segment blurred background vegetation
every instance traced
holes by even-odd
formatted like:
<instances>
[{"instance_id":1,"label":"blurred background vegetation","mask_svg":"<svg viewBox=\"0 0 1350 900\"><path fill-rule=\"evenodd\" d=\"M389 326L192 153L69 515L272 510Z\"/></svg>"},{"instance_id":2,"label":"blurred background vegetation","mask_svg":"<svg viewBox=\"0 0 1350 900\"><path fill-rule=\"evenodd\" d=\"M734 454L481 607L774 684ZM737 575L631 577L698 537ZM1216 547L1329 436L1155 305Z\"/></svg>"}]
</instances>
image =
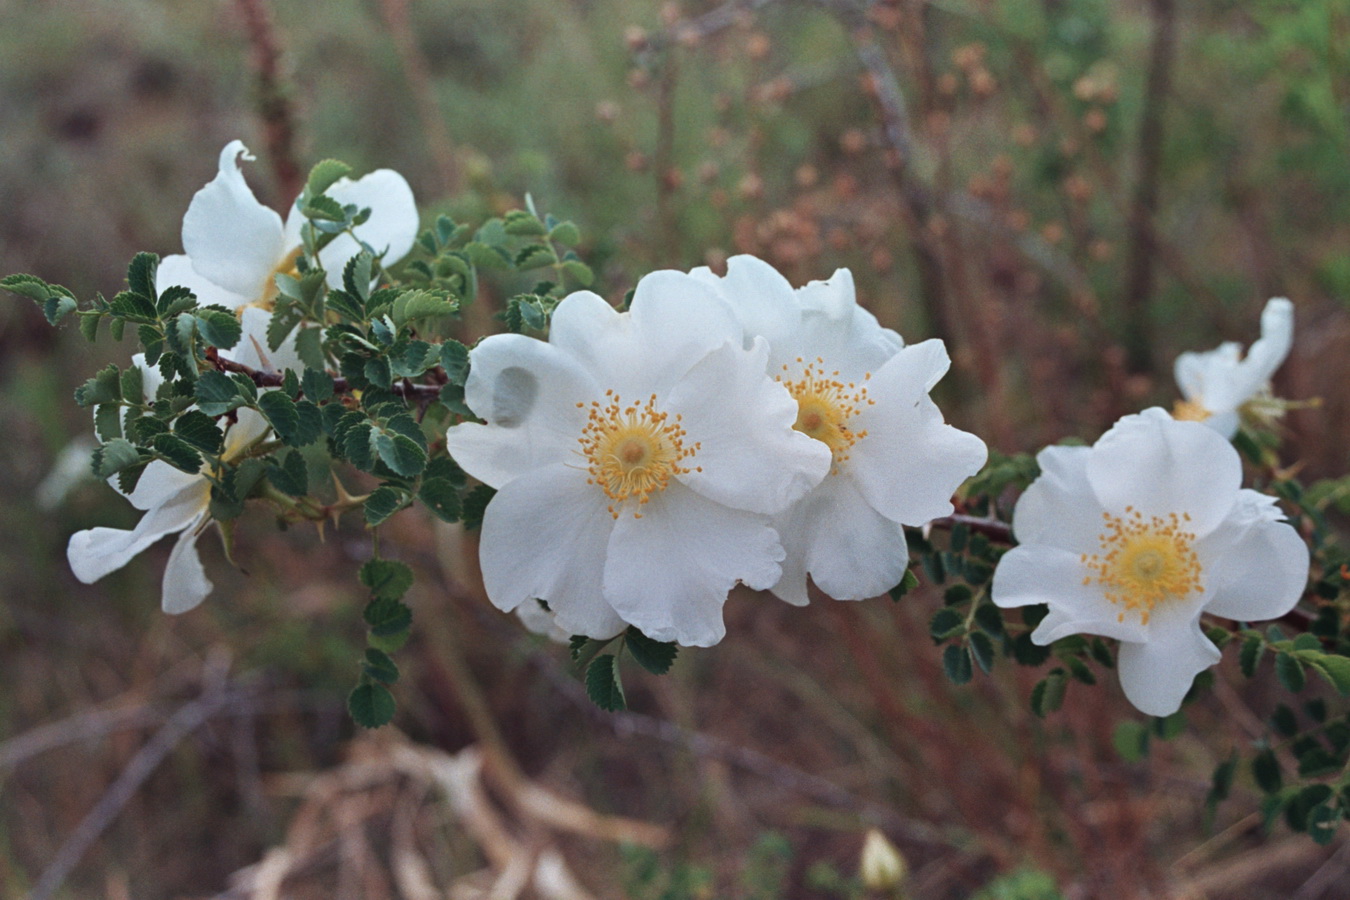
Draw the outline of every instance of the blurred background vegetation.
<instances>
[{"instance_id":1,"label":"blurred background vegetation","mask_svg":"<svg viewBox=\"0 0 1350 900\"><path fill-rule=\"evenodd\" d=\"M260 159L245 170L260 199L283 208L309 164L324 156L405 173L425 210L475 222L524 202L581 224L601 292L617 301L642 273L757 253L800 283L852 267L862 302L910 340L945 337L956 363L938 395L950 420L1008 453L1071 437L1092 440L1120 414L1175 399L1170 366L1178 351L1252 340L1267 296L1293 297L1299 332L1276 392L1323 402L1286 419L1286 459L1313 477L1345 474L1350 449L1350 4L1344 0L751 0L742 3L561 0L98 2L91 0L0 0L0 272L30 272L86 295L116 293L135 251L179 252L181 215L229 140L242 137ZM0 304L0 413L8 433L0 482L0 896L109 897L482 897L515 857L557 851L590 894L534 890L537 897L867 897L855 874L864 830L878 826L906 855L912 897L1340 897L1350 866L1345 835L1326 848L1262 823L1247 774L1212 818L1203 807L1212 768L1259 735L1274 698L1221 677L1179 736L1158 735L1145 759L1117 746L1117 723L1138 720L1113 684L1073 688L1062 711L1042 721L1026 710L1034 672L999 671L962 690L947 686L925 628L937 594L795 610L762 595L732 596L724 645L685 653L669 677L629 676L630 714L596 713L567 670L564 649L534 639L483 601L464 536L413 520L391 527L384 547L418 568L416 639L405 653L399 732L355 736L342 706L364 638L355 572L369 545L359 525L279 535L264 515L245 520L236 539L240 572L203 541L215 594L190 616L163 617L156 601L165 545L92 588L77 584L63 561L68 534L97 523L129 528L138 514L103 486L85 483L56 506L39 507L34 488L90 423L69 399L73 387L121 348L49 329L29 303ZM492 803L474 810L464 799L464 747L483 747ZM491 331L499 293L488 283L463 336ZM564 828L520 798L542 785L574 820Z\"/></svg>"}]
</instances>

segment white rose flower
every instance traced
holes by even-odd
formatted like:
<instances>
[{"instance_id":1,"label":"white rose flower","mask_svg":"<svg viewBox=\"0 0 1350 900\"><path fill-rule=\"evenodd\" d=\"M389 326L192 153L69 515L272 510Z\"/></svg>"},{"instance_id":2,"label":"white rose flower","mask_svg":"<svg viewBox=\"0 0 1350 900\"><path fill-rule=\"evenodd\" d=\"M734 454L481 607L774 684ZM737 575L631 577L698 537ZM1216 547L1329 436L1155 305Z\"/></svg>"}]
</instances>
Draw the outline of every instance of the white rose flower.
<instances>
[{"instance_id":1,"label":"white rose flower","mask_svg":"<svg viewBox=\"0 0 1350 900\"><path fill-rule=\"evenodd\" d=\"M1014 511L1014 534L1020 543L1002 558L993 577L992 600L1002 608L1047 603L1050 612L1031 635L1042 646L1070 634L1087 633L1120 640L1118 671L1126 697L1147 715L1166 716L1176 711L1197 673L1219 661L1220 653L1199 628L1201 613L1242 621L1278 618L1294 607L1305 588L1309 565L1308 549L1293 527L1282 521L1272 498L1240 487L1242 471L1237 451L1215 431L1197 423L1175 420L1160 408L1122 418L1091 447L1047 447L1036 457L1042 472L1021 497Z\"/></svg>"},{"instance_id":2,"label":"white rose flower","mask_svg":"<svg viewBox=\"0 0 1350 900\"><path fill-rule=\"evenodd\" d=\"M928 393L951 365L942 341L932 340L906 347L898 334L880 326L873 315L857 305L851 272L840 268L829 281L811 283L797 291L770 265L748 255L730 258L726 277L720 278L703 268L691 273L717 289L744 327L747 338L761 336L769 341L769 372L788 388L798 406L795 429L822 442L832 452L831 472L819 485L773 520L786 552L782 577L770 590L796 606L808 604L807 576L826 594L840 600L860 600L881 594L899 583L909 562L903 525L918 526L952 512L951 496L963 481L981 468L988 454L980 438L947 425Z\"/></svg>"},{"instance_id":3,"label":"white rose flower","mask_svg":"<svg viewBox=\"0 0 1350 900\"><path fill-rule=\"evenodd\" d=\"M202 305L217 304L233 310L248 305L270 306L277 293L274 276L280 273L292 274L301 248L300 230L305 218L292 205L283 224L280 214L258 202L240 171L239 158L254 159L242 142L235 139L221 151L218 175L194 195L183 221L182 236L185 255L171 255L160 261L156 282L157 290L178 284L193 290ZM340 204L371 209L370 219L353 230L377 252L384 251L386 266L405 256L416 238L419 218L411 189L401 174L382 168L353 181L341 178L326 193ZM319 252L330 287L341 287L342 266L361 249L353 236L343 233Z\"/></svg>"},{"instance_id":4,"label":"white rose flower","mask_svg":"<svg viewBox=\"0 0 1350 900\"><path fill-rule=\"evenodd\" d=\"M655 640L707 647L723 638L722 604L737 581L762 589L778 582L783 551L767 517L784 509L822 479L831 465L828 448L792 430L797 408L787 392L765 375L767 348L762 340L744 349L740 328L713 291L685 273L657 271L639 281L629 313L618 313L596 294L581 291L563 299L554 314L548 343L520 335L490 336L473 349L465 400L488 424L465 423L448 429L447 449L468 473L499 490L484 514L480 552L485 586L491 601L505 612L538 598L546 601L563 631L600 638L613 636L630 623Z\"/></svg>"},{"instance_id":5,"label":"white rose flower","mask_svg":"<svg viewBox=\"0 0 1350 900\"><path fill-rule=\"evenodd\" d=\"M1184 399L1176 404L1175 418L1202 422L1230 439L1237 433L1242 407L1268 393L1270 379L1289 354L1293 337L1293 304L1286 298L1273 298L1266 304L1261 319L1261 335L1243 358L1241 345L1227 341L1214 350L1201 353L1187 352L1179 355L1174 365L1175 377Z\"/></svg>"},{"instance_id":6,"label":"white rose flower","mask_svg":"<svg viewBox=\"0 0 1350 900\"><path fill-rule=\"evenodd\" d=\"M206 472L187 473L157 459L147 466L133 491L126 495L133 506L146 512L134 530L99 527L74 533L68 544L68 560L77 579L88 585L125 565L136 555L168 534L180 534L166 566L162 587L162 608L169 613L182 613L197 607L212 589L196 549L196 540L208 522L211 483ZM256 307L242 310L242 337L232 351L222 351L222 355L259 370L302 367L290 341L273 354L266 351L266 330L272 314ZM233 461L264 437L269 427L265 419L253 409L240 409L226 430L220 455L222 463ZM132 359L141 369L146 400L152 400L162 380L157 367L146 367L142 353Z\"/></svg>"}]
</instances>

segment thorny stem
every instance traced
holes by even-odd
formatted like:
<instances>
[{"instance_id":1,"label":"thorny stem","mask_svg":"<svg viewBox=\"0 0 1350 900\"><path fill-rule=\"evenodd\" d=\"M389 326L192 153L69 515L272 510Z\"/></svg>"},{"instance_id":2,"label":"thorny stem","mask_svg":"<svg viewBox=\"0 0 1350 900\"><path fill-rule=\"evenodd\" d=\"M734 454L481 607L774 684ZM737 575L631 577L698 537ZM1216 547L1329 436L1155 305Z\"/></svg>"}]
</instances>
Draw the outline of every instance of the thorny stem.
<instances>
[{"instance_id":1,"label":"thorny stem","mask_svg":"<svg viewBox=\"0 0 1350 900\"><path fill-rule=\"evenodd\" d=\"M214 348L208 348L206 356L209 362L219 371L240 373L249 377L260 388L283 386L284 378L280 372L258 370L238 362L220 357ZM432 402L440 395L441 385L413 383L405 379L391 385L390 392L408 399L414 399L420 404ZM345 377L332 376L334 393L341 394L349 393L353 390Z\"/></svg>"}]
</instances>

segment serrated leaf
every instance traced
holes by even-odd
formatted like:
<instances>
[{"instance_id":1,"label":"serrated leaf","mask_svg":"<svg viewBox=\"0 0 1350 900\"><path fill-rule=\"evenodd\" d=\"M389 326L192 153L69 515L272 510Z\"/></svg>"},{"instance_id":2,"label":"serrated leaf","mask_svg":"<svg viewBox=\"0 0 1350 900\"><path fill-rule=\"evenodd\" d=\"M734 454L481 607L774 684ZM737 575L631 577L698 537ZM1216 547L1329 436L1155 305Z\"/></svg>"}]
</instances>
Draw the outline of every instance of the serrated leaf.
<instances>
[{"instance_id":1,"label":"serrated leaf","mask_svg":"<svg viewBox=\"0 0 1350 900\"><path fill-rule=\"evenodd\" d=\"M653 640L631 625L625 633L625 644L634 661L647 671L655 675L667 674L678 654L678 646L672 642L661 642Z\"/></svg>"},{"instance_id":2,"label":"serrated leaf","mask_svg":"<svg viewBox=\"0 0 1350 900\"><path fill-rule=\"evenodd\" d=\"M372 680L389 685L395 684L399 680L400 674L397 666L388 654L377 648L368 647L365 652L365 658L362 664L363 673Z\"/></svg>"},{"instance_id":3,"label":"serrated leaf","mask_svg":"<svg viewBox=\"0 0 1350 900\"><path fill-rule=\"evenodd\" d=\"M517 254L514 260L515 268L522 271L553 264L558 262L557 256L550 247L540 244L530 244L521 249Z\"/></svg>"},{"instance_id":4,"label":"serrated leaf","mask_svg":"<svg viewBox=\"0 0 1350 900\"><path fill-rule=\"evenodd\" d=\"M1341 695L1350 695L1350 657L1322 653L1318 651L1315 656L1311 654L1301 655L1302 660L1313 666Z\"/></svg>"},{"instance_id":5,"label":"serrated leaf","mask_svg":"<svg viewBox=\"0 0 1350 900\"><path fill-rule=\"evenodd\" d=\"M306 190L311 196L323 194L338 180L349 175L353 169L347 164L336 159L323 159L312 167L307 179Z\"/></svg>"},{"instance_id":6,"label":"serrated leaf","mask_svg":"<svg viewBox=\"0 0 1350 900\"><path fill-rule=\"evenodd\" d=\"M389 597L378 597L367 604L362 615L374 635L385 637L408 631L412 621L412 613L410 608L399 600Z\"/></svg>"},{"instance_id":7,"label":"serrated leaf","mask_svg":"<svg viewBox=\"0 0 1350 900\"><path fill-rule=\"evenodd\" d=\"M83 337L89 342L95 342L97 338L98 328L103 316L94 314L83 314L78 317L78 326Z\"/></svg>"},{"instance_id":8,"label":"serrated leaf","mask_svg":"<svg viewBox=\"0 0 1350 900\"><path fill-rule=\"evenodd\" d=\"M342 278L345 291L352 296L360 299L363 303L371 297L371 286L373 279L373 256L368 252L363 250L349 260L344 267Z\"/></svg>"},{"instance_id":9,"label":"serrated leaf","mask_svg":"<svg viewBox=\"0 0 1350 900\"><path fill-rule=\"evenodd\" d=\"M201 373L195 385L194 393L200 410L208 416L218 416L238 407L245 401L241 396L237 382L223 373L215 370L208 370Z\"/></svg>"},{"instance_id":10,"label":"serrated leaf","mask_svg":"<svg viewBox=\"0 0 1350 900\"><path fill-rule=\"evenodd\" d=\"M300 211L305 217L314 220L316 225L322 230L324 223L330 222L341 223L346 221L346 213L342 205L332 198L327 196L311 196L304 204Z\"/></svg>"},{"instance_id":11,"label":"serrated leaf","mask_svg":"<svg viewBox=\"0 0 1350 900\"><path fill-rule=\"evenodd\" d=\"M296 302L290 301L283 303L278 300L267 328L266 335L267 346L270 351L275 352L284 344L291 333L301 321L303 313Z\"/></svg>"},{"instance_id":12,"label":"serrated leaf","mask_svg":"<svg viewBox=\"0 0 1350 900\"><path fill-rule=\"evenodd\" d=\"M557 224L550 230L548 235L549 239L565 246L571 247L579 243L581 238L579 230L573 222L565 221Z\"/></svg>"},{"instance_id":13,"label":"serrated leaf","mask_svg":"<svg viewBox=\"0 0 1350 900\"><path fill-rule=\"evenodd\" d=\"M414 576L410 567L398 561L383 559L371 559L364 564L359 573L359 581L370 590L372 597L378 600L396 600L402 597L413 584ZM368 610L366 620L372 627L382 623L371 618Z\"/></svg>"},{"instance_id":14,"label":"serrated leaf","mask_svg":"<svg viewBox=\"0 0 1350 900\"><path fill-rule=\"evenodd\" d=\"M893 602L897 602L901 599L908 593L917 587L919 583L916 573L911 569L906 569L905 573L900 583L890 589L888 593Z\"/></svg>"},{"instance_id":15,"label":"serrated leaf","mask_svg":"<svg viewBox=\"0 0 1350 900\"><path fill-rule=\"evenodd\" d=\"M978 632L970 632L969 639L970 652L974 661L984 673L988 674L992 669L995 658L995 648L991 638L986 633Z\"/></svg>"},{"instance_id":16,"label":"serrated leaf","mask_svg":"<svg viewBox=\"0 0 1350 900\"><path fill-rule=\"evenodd\" d=\"M141 462L137 448L130 441L119 438L105 442L92 453L91 469L98 478L108 478Z\"/></svg>"},{"instance_id":17,"label":"serrated leaf","mask_svg":"<svg viewBox=\"0 0 1350 900\"><path fill-rule=\"evenodd\" d=\"M481 524L484 511L497 491L489 486L480 484L471 489L463 498L461 515L465 528L471 530L478 528Z\"/></svg>"},{"instance_id":18,"label":"serrated leaf","mask_svg":"<svg viewBox=\"0 0 1350 900\"><path fill-rule=\"evenodd\" d=\"M122 412L120 404L108 403L99 405L96 409L95 418L95 432L100 441L106 442L122 437Z\"/></svg>"},{"instance_id":19,"label":"serrated leaf","mask_svg":"<svg viewBox=\"0 0 1350 900\"><path fill-rule=\"evenodd\" d=\"M562 263L562 271L578 283L583 288L590 287L594 281L594 273L588 265L579 260L567 260Z\"/></svg>"},{"instance_id":20,"label":"serrated leaf","mask_svg":"<svg viewBox=\"0 0 1350 900\"><path fill-rule=\"evenodd\" d=\"M424 290L404 291L392 306L391 319L399 326L423 319L450 316L457 312L459 308L458 302L448 298L439 292Z\"/></svg>"},{"instance_id":21,"label":"serrated leaf","mask_svg":"<svg viewBox=\"0 0 1350 900\"><path fill-rule=\"evenodd\" d=\"M119 368L114 364L109 364L75 391L74 398L78 406L85 407L108 403L116 403L122 399ZM135 401L140 402L138 396Z\"/></svg>"},{"instance_id":22,"label":"serrated leaf","mask_svg":"<svg viewBox=\"0 0 1350 900\"><path fill-rule=\"evenodd\" d=\"M130 404L141 404L144 400L143 371L139 366L133 365L122 371L120 378L120 392L123 399Z\"/></svg>"},{"instance_id":23,"label":"serrated leaf","mask_svg":"<svg viewBox=\"0 0 1350 900\"><path fill-rule=\"evenodd\" d=\"M1306 683L1306 675L1302 663L1290 653L1282 651L1276 654L1275 667L1278 678L1284 688L1292 693L1297 693L1302 690Z\"/></svg>"},{"instance_id":24,"label":"serrated leaf","mask_svg":"<svg viewBox=\"0 0 1350 900\"><path fill-rule=\"evenodd\" d=\"M930 620L929 627L930 634L935 641L941 642L964 630L964 617L957 611L949 607L941 607Z\"/></svg>"},{"instance_id":25,"label":"serrated leaf","mask_svg":"<svg viewBox=\"0 0 1350 900\"><path fill-rule=\"evenodd\" d=\"M985 602L977 606L974 613L974 620L976 625L992 637L1001 637L1004 633L1004 620L1000 608L989 602Z\"/></svg>"},{"instance_id":26,"label":"serrated leaf","mask_svg":"<svg viewBox=\"0 0 1350 900\"><path fill-rule=\"evenodd\" d=\"M1265 648L1265 644L1259 635L1250 635L1245 640L1240 651L1239 658L1240 668L1243 674L1249 678L1253 677Z\"/></svg>"},{"instance_id":27,"label":"serrated leaf","mask_svg":"<svg viewBox=\"0 0 1350 900\"><path fill-rule=\"evenodd\" d=\"M349 711L354 721L363 728L372 729L382 727L391 721L396 711L396 704L391 693L383 685L372 683L357 685L349 697L348 704Z\"/></svg>"},{"instance_id":28,"label":"serrated leaf","mask_svg":"<svg viewBox=\"0 0 1350 900\"><path fill-rule=\"evenodd\" d=\"M322 403L334 396L334 385L332 377L326 372L319 369L307 368L301 379L301 389L306 397L316 403Z\"/></svg>"},{"instance_id":29,"label":"serrated leaf","mask_svg":"<svg viewBox=\"0 0 1350 900\"><path fill-rule=\"evenodd\" d=\"M507 234L515 236L544 236L548 231L543 222L526 210L509 210L504 217L503 228Z\"/></svg>"},{"instance_id":30,"label":"serrated leaf","mask_svg":"<svg viewBox=\"0 0 1350 900\"><path fill-rule=\"evenodd\" d=\"M360 298L345 291L331 290L328 294L326 303L328 310L335 312L342 318L354 323L364 322L366 318L365 303Z\"/></svg>"},{"instance_id":31,"label":"serrated leaf","mask_svg":"<svg viewBox=\"0 0 1350 900\"><path fill-rule=\"evenodd\" d=\"M155 436L149 443L150 447L169 464L182 471L194 475L200 471L202 464L202 459L199 453L184 440L172 434L162 433Z\"/></svg>"},{"instance_id":32,"label":"serrated leaf","mask_svg":"<svg viewBox=\"0 0 1350 900\"><path fill-rule=\"evenodd\" d=\"M418 492L418 499L439 518L450 523L458 522L460 513L460 498L456 486L446 478L428 478L424 479Z\"/></svg>"},{"instance_id":33,"label":"serrated leaf","mask_svg":"<svg viewBox=\"0 0 1350 900\"><path fill-rule=\"evenodd\" d=\"M385 390L391 389L392 381L392 371L388 358L378 357L366 361L363 370L364 377L372 384Z\"/></svg>"},{"instance_id":34,"label":"serrated leaf","mask_svg":"<svg viewBox=\"0 0 1350 900\"><path fill-rule=\"evenodd\" d=\"M458 341L451 339L443 342L440 346L440 364L451 384L462 385L466 382L469 369L469 351L467 347Z\"/></svg>"},{"instance_id":35,"label":"serrated leaf","mask_svg":"<svg viewBox=\"0 0 1350 900\"><path fill-rule=\"evenodd\" d=\"M964 646L956 644L946 646L943 655L943 668L946 675L953 684L960 685L968 683L973 678L973 667L970 654Z\"/></svg>"},{"instance_id":36,"label":"serrated leaf","mask_svg":"<svg viewBox=\"0 0 1350 900\"><path fill-rule=\"evenodd\" d=\"M296 403L296 411L298 418L298 424L289 443L296 447L304 447L316 441L323 433L323 423L321 409L308 400L302 400Z\"/></svg>"},{"instance_id":37,"label":"serrated leaf","mask_svg":"<svg viewBox=\"0 0 1350 900\"><path fill-rule=\"evenodd\" d=\"M43 304L44 315L50 325L56 326L63 318L76 310L78 306L77 302L72 298L61 295L51 295Z\"/></svg>"},{"instance_id":38,"label":"serrated leaf","mask_svg":"<svg viewBox=\"0 0 1350 900\"><path fill-rule=\"evenodd\" d=\"M475 267L483 269L508 269L511 265L511 258L503 251L479 241L471 241L464 246L463 251L468 259Z\"/></svg>"},{"instance_id":39,"label":"serrated leaf","mask_svg":"<svg viewBox=\"0 0 1350 900\"><path fill-rule=\"evenodd\" d=\"M1031 638L1031 633L1022 633L1012 640L1012 651L1014 659L1021 665L1032 667L1041 665L1049 658L1052 652L1050 647L1036 644Z\"/></svg>"},{"instance_id":40,"label":"serrated leaf","mask_svg":"<svg viewBox=\"0 0 1350 900\"><path fill-rule=\"evenodd\" d=\"M595 705L607 711L620 711L626 708L626 701L619 676L615 657L611 654L602 654L593 660L587 670L585 679L588 696Z\"/></svg>"},{"instance_id":41,"label":"serrated leaf","mask_svg":"<svg viewBox=\"0 0 1350 900\"><path fill-rule=\"evenodd\" d=\"M140 323L152 323L158 321L157 311L152 301L147 297L131 291L122 291L117 294L109 304L110 313L120 318Z\"/></svg>"},{"instance_id":42,"label":"serrated leaf","mask_svg":"<svg viewBox=\"0 0 1350 900\"><path fill-rule=\"evenodd\" d=\"M62 293L66 289L55 289L41 278L27 274L18 273L0 279L0 286L16 294L30 298L40 306L45 303L55 290Z\"/></svg>"},{"instance_id":43,"label":"serrated leaf","mask_svg":"<svg viewBox=\"0 0 1350 900\"><path fill-rule=\"evenodd\" d=\"M269 482L279 490L291 496L300 497L308 493L308 469L305 459L299 451L292 449L279 459L273 458L266 472Z\"/></svg>"},{"instance_id":44,"label":"serrated leaf","mask_svg":"<svg viewBox=\"0 0 1350 900\"><path fill-rule=\"evenodd\" d=\"M159 258L156 254L146 252L136 253L129 265L127 277L128 286L130 290L146 298L157 298L157 292L155 284Z\"/></svg>"},{"instance_id":45,"label":"serrated leaf","mask_svg":"<svg viewBox=\"0 0 1350 900\"><path fill-rule=\"evenodd\" d=\"M208 415L198 410L189 410L176 420L173 427L175 434L197 449L212 454L219 452L223 444L223 434L215 421Z\"/></svg>"},{"instance_id":46,"label":"serrated leaf","mask_svg":"<svg viewBox=\"0 0 1350 900\"><path fill-rule=\"evenodd\" d=\"M210 345L220 349L230 349L237 345L242 335L242 328L239 319L231 312L207 308L197 309L195 314L197 326L204 340Z\"/></svg>"},{"instance_id":47,"label":"serrated leaf","mask_svg":"<svg viewBox=\"0 0 1350 900\"><path fill-rule=\"evenodd\" d=\"M405 477L413 477L420 473L425 465L426 459L425 450L405 435L372 430L372 447L382 461L394 472Z\"/></svg>"},{"instance_id":48,"label":"serrated leaf","mask_svg":"<svg viewBox=\"0 0 1350 900\"><path fill-rule=\"evenodd\" d=\"M267 419L278 436L285 442L293 445L299 425L299 414L296 408L296 403L281 390L264 391L258 398L257 403L258 408Z\"/></svg>"},{"instance_id":49,"label":"serrated leaf","mask_svg":"<svg viewBox=\"0 0 1350 900\"><path fill-rule=\"evenodd\" d=\"M579 660L582 650L593 640L588 636L584 635L572 635L569 640L569 650L572 661Z\"/></svg>"},{"instance_id":50,"label":"serrated leaf","mask_svg":"<svg viewBox=\"0 0 1350 900\"><path fill-rule=\"evenodd\" d=\"M382 523L402 508L403 504L401 494L392 488L385 486L376 489L367 498L363 506L365 519L368 525L373 527Z\"/></svg>"}]
</instances>

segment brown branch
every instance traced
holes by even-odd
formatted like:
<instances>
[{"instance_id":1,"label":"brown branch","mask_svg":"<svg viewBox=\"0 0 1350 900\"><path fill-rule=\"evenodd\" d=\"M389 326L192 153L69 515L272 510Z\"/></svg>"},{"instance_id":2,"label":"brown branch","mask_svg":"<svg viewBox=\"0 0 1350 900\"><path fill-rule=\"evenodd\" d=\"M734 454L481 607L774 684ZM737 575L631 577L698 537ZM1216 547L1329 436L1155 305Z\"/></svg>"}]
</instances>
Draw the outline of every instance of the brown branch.
<instances>
[{"instance_id":1,"label":"brown branch","mask_svg":"<svg viewBox=\"0 0 1350 900\"><path fill-rule=\"evenodd\" d=\"M258 370L238 362L220 357L215 348L208 348L206 357L218 371L245 374L258 388L276 388L284 385L284 376L282 372ZM442 385L414 383L405 379L390 386L390 392L407 399L416 400L419 404L428 403L439 397ZM333 389L336 394L350 393L353 389L346 378L341 376L332 376Z\"/></svg>"},{"instance_id":2,"label":"brown branch","mask_svg":"<svg viewBox=\"0 0 1350 900\"><path fill-rule=\"evenodd\" d=\"M436 98L434 81L426 56L418 42L409 17L410 0L382 0L379 4L385 23L398 50L398 55L412 94L429 153L437 170L445 195L454 195L460 187L460 171L454 153L454 146Z\"/></svg>"},{"instance_id":3,"label":"brown branch","mask_svg":"<svg viewBox=\"0 0 1350 900\"><path fill-rule=\"evenodd\" d=\"M287 205L299 192L305 178L295 156L295 118L293 108L281 76L280 53L273 21L265 0L236 0L253 52L253 63L257 80L257 103L264 130L267 153L279 193Z\"/></svg>"},{"instance_id":4,"label":"brown branch","mask_svg":"<svg viewBox=\"0 0 1350 900\"><path fill-rule=\"evenodd\" d=\"M1015 543L1012 532L1011 525L998 520L962 514L955 514L932 520L929 524L930 528L949 530L958 525L965 525L973 532L981 534L997 542L1011 545Z\"/></svg>"}]
</instances>

